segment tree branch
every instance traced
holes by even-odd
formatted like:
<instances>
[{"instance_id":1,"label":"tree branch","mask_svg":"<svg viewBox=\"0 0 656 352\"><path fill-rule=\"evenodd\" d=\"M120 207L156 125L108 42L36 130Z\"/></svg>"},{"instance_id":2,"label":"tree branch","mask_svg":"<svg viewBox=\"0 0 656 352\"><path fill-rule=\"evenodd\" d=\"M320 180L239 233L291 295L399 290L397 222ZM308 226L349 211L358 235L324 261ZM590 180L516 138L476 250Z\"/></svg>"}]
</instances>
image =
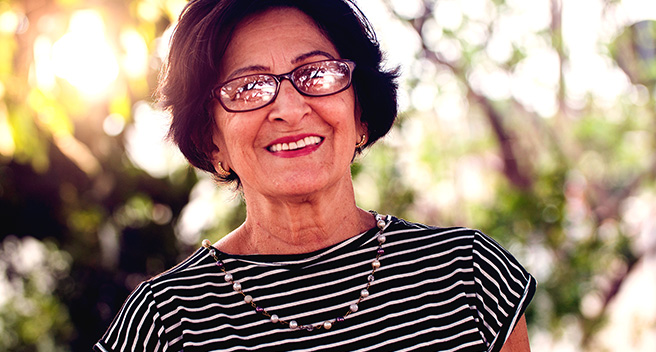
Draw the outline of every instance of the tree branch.
<instances>
[{"instance_id":1,"label":"tree branch","mask_svg":"<svg viewBox=\"0 0 656 352\"><path fill-rule=\"evenodd\" d=\"M428 1L423 2L424 8L422 14L418 17L411 20L404 20L397 14L389 3L385 1L386 6L402 21L408 22L417 33L421 39L422 45L422 52L425 58L434 63L448 67L462 82L467 90L467 95L479 104L484 112L491 126L498 143L503 162L503 172L506 177L512 184L521 189L530 189L533 183L533 181L526 171L521 168L518 162L516 147L510 132L506 130L503 124L503 117L494 107L491 101L486 97L476 92L472 87L466 78L466 70L461 66L456 63L449 62L436 52L427 47L422 34L422 28L426 21L432 16L433 8L432 4Z\"/></svg>"}]
</instances>

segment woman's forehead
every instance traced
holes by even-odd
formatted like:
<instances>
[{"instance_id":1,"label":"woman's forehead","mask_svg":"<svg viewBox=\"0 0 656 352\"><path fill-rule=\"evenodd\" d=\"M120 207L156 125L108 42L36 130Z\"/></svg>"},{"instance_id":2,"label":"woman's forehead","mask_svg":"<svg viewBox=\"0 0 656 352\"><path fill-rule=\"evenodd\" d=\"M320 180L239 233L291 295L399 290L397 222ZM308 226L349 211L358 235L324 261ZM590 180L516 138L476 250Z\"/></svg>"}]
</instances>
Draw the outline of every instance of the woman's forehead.
<instances>
[{"instance_id":1,"label":"woman's forehead","mask_svg":"<svg viewBox=\"0 0 656 352\"><path fill-rule=\"evenodd\" d=\"M320 29L310 16L295 8L275 8L247 17L237 25L221 61L221 77L233 76L232 72L251 66L270 70L287 68L297 64L300 58L314 52L324 52L335 58L339 58L336 48Z\"/></svg>"}]
</instances>

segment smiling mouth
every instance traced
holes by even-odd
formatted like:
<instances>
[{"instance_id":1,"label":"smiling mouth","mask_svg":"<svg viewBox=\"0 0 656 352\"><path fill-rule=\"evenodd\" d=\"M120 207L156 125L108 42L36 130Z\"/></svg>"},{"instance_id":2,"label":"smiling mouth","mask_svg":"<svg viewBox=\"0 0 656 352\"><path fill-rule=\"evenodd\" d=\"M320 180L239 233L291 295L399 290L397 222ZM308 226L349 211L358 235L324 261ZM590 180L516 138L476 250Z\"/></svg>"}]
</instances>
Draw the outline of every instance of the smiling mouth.
<instances>
[{"instance_id":1,"label":"smiling mouth","mask_svg":"<svg viewBox=\"0 0 656 352\"><path fill-rule=\"evenodd\" d=\"M271 152L289 151L301 149L308 146L318 145L322 142L323 138L316 136L309 136L295 142L285 143L280 143L274 144L266 148Z\"/></svg>"}]
</instances>

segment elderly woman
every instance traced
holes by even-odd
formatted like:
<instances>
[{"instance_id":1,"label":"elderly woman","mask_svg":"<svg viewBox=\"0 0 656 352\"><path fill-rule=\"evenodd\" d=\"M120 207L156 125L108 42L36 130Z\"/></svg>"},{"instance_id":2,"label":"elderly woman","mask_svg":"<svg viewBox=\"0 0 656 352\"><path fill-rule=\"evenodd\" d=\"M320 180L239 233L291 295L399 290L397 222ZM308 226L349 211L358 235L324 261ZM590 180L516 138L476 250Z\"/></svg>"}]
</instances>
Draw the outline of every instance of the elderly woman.
<instances>
[{"instance_id":1,"label":"elderly woman","mask_svg":"<svg viewBox=\"0 0 656 352\"><path fill-rule=\"evenodd\" d=\"M95 349L101 351L332 350L385 350L475 351L528 350L527 333L523 315L537 284L521 265L492 239L477 231L464 228L436 228L357 208L349 169L354 156L388 132L396 116L396 74L381 69L382 56L370 24L350 0L192 0L183 12L171 42L171 49L161 88L161 101L173 116L171 135L192 165L211 173L219 180L238 184L248 209L245 223L215 243L205 240L202 247L176 267L141 284L134 290Z\"/></svg>"}]
</instances>

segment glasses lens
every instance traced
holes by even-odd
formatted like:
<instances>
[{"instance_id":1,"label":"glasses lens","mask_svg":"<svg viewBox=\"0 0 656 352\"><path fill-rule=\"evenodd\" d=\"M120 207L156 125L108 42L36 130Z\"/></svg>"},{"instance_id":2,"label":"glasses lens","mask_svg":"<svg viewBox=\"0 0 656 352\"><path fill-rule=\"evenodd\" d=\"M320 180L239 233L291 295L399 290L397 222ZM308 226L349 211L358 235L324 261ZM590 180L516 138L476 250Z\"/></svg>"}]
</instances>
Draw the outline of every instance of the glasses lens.
<instances>
[{"instance_id":1,"label":"glasses lens","mask_svg":"<svg viewBox=\"0 0 656 352\"><path fill-rule=\"evenodd\" d=\"M322 61L308 64L298 67L292 74L292 79L296 87L302 92L308 95L317 96L332 94L340 91L349 86L351 77L350 72L350 67L345 62L329 60L330 61Z\"/></svg>"},{"instance_id":2,"label":"glasses lens","mask_svg":"<svg viewBox=\"0 0 656 352\"><path fill-rule=\"evenodd\" d=\"M219 97L224 106L229 110L240 111L255 109L265 105L274 98L276 91L276 87L277 83L273 77L266 75L251 75L243 77L237 78L226 83L221 87Z\"/></svg>"}]
</instances>

